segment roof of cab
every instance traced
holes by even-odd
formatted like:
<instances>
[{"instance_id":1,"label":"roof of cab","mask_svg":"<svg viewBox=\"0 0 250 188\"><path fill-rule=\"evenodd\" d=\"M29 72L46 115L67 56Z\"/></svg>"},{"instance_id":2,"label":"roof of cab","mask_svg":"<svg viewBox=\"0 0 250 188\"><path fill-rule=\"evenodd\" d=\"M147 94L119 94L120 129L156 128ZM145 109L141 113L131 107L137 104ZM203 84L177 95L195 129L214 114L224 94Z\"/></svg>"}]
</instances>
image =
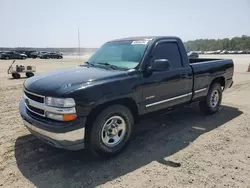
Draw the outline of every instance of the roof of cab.
<instances>
[{"instance_id":1,"label":"roof of cab","mask_svg":"<svg viewBox=\"0 0 250 188\"><path fill-rule=\"evenodd\" d=\"M110 42L126 41L132 41L147 40L152 40L167 39L175 39L180 40L180 38L175 36L140 36L136 37L132 37L117 39L109 41Z\"/></svg>"}]
</instances>

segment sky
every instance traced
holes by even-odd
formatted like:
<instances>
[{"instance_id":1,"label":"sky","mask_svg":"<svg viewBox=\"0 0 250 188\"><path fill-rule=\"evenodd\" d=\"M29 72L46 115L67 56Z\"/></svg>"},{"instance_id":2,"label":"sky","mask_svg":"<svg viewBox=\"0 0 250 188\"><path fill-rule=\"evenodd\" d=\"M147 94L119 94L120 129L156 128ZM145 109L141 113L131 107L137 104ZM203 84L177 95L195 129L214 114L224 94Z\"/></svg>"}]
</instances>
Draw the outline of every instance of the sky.
<instances>
[{"instance_id":1,"label":"sky","mask_svg":"<svg viewBox=\"0 0 250 188\"><path fill-rule=\"evenodd\" d=\"M80 41L81 47L99 47L105 42L112 39L135 36L154 36L158 35L165 36L178 36L184 41L202 38L231 38L235 36L250 35L250 0L105 0L5 0L0 0L0 16L1 20L0 27L0 47L78 47L78 37L77 33L78 27L80 32Z\"/></svg>"}]
</instances>

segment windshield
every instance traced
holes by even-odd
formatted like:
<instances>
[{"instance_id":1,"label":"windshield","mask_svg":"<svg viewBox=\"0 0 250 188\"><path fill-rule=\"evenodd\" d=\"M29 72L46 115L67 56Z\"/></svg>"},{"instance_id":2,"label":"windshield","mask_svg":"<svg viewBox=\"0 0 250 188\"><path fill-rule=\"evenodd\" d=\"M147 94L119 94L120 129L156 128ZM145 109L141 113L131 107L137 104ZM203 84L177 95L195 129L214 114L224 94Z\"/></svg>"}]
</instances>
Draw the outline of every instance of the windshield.
<instances>
[{"instance_id":1,"label":"windshield","mask_svg":"<svg viewBox=\"0 0 250 188\"><path fill-rule=\"evenodd\" d=\"M88 61L90 64L97 65L104 64L108 65L112 65L122 69L132 69L136 67L140 62L144 54L148 41L122 41L120 42L110 42L105 44L100 48L93 55Z\"/></svg>"}]
</instances>

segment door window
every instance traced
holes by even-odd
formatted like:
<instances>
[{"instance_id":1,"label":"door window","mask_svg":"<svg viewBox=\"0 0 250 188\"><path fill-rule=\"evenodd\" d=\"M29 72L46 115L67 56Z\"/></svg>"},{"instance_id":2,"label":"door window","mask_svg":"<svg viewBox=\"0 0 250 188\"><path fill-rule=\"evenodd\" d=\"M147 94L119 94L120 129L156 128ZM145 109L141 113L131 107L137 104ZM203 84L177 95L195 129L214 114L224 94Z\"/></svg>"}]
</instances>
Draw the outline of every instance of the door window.
<instances>
[{"instance_id":1,"label":"door window","mask_svg":"<svg viewBox=\"0 0 250 188\"><path fill-rule=\"evenodd\" d=\"M168 59L171 65L171 68L178 68L182 67L182 62L181 55L178 46L179 45L175 42L161 42L163 43L159 43L156 47L153 56L153 60L158 59Z\"/></svg>"}]
</instances>

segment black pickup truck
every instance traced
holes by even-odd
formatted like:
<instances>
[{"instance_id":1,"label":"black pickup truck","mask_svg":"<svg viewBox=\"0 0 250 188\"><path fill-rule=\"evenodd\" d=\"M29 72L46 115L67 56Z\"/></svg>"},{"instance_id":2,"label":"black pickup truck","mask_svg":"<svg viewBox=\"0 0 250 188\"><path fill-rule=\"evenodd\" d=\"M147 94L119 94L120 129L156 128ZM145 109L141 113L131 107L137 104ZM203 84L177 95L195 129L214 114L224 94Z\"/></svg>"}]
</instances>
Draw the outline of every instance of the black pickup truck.
<instances>
[{"instance_id":1,"label":"black pickup truck","mask_svg":"<svg viewBox=\"0 0 250 188\"><path fill-rule=\"evenodd\" d=\"M138 121L142 115L164 109L192 103L199 103L201 110L207 114L212 114L218 111L222 98L222 92L233 85L234 64L232 60L206 59L189 59L181 39L177 37L135 37L110 41L97 50L88 61L78 66L42 74L28 79L24 83L24 96L20 103L19 110L24 123L28 130L42 140L56 147L72 150L79 150L87 146L98 155L105 156L111 156L120 152L131 137L134 123Z\"/></svg>"}]
</instances>

